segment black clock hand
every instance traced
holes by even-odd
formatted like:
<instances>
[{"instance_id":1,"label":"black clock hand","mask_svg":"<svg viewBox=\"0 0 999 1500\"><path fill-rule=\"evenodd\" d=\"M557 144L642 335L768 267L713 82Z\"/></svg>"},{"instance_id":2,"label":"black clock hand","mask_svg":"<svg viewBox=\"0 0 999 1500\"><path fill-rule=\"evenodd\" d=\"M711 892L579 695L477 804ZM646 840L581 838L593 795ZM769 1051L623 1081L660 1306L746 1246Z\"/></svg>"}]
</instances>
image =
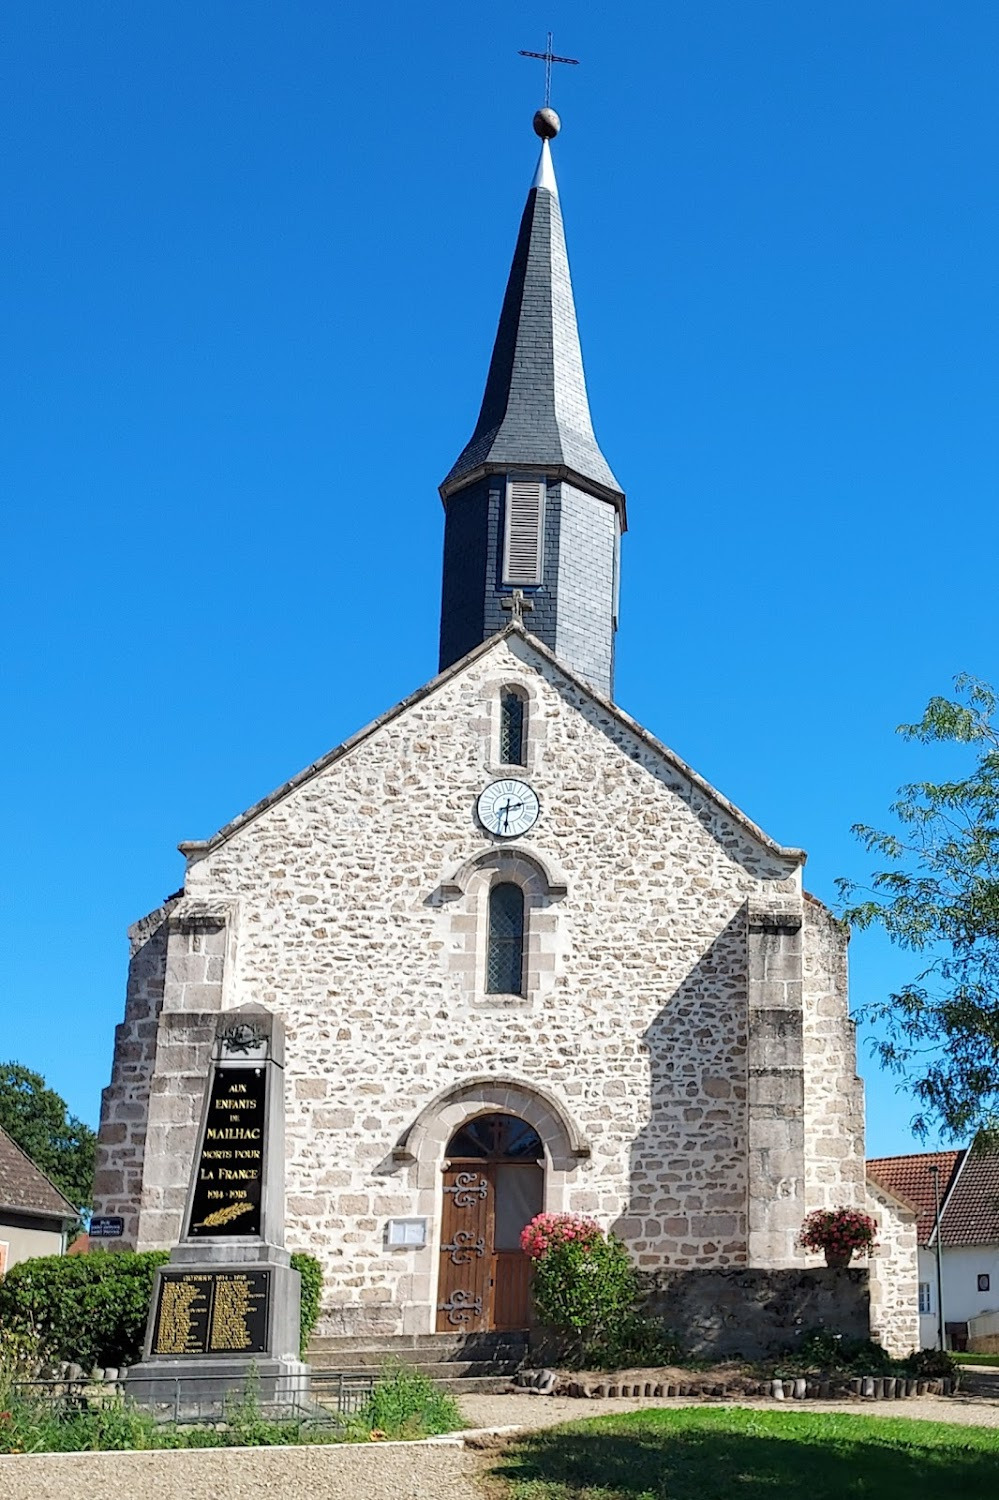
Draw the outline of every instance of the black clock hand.
<instances>
[{"instance_id":1,"label":"black clock hand","mask_svg":"<svg viewBox=\"0 0 999 1500\"><path fill-rule=\"evenodd\" d=\"M502 827L504 832L508 830L510 813L523 808L523 801L513 802L508 798L506 802L501 810L503 819Z\"/></svg>"}]
</instances>

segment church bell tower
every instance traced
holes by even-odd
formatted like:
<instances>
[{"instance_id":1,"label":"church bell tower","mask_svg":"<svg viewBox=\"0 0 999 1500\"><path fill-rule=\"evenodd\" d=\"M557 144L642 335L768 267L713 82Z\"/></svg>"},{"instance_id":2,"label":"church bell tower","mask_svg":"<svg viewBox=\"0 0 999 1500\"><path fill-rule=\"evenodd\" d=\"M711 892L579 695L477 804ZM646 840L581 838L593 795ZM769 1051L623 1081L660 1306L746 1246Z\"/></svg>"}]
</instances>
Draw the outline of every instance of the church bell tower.
<instances>
[{"instance_id":1,"label":"church bell tower","mask_svg":"<svg viewBox=\"0 0 999 1500\"><path fill-rule=\"evenodd\" d=\"M600 692L612 697L621 535L626 528L625 496L596 442L590 414L558 192L549 143L561 129L558 115L548 107L535 113L534 129L541 138L541 155L522 218L478 420L474 432L439 489L446 511L439 667L443 669L510 622L512 605L525 611L525 627L545 642L566 665Z\"/></svg>"}]
</instances>

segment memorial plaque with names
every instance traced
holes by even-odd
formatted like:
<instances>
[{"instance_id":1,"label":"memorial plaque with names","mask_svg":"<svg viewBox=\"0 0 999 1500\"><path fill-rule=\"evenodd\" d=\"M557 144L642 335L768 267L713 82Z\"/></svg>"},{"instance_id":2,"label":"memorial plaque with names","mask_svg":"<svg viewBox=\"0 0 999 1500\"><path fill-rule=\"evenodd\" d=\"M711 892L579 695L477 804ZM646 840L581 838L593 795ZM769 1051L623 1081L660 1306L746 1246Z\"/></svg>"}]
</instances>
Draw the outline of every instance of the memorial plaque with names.
<instances>
[{"instance_id":1,"label":"memorial plaque with names","mask_svg":"<svg viewBox=\"0 0 999 1500\"><path fill-rule=\"evenodd\" d=\"M194 1271L190 1272L165 1271L160 1280L151 1351L153 1355L207 1355L230 1354L253 1355L263 1353L267 1350L267 1319L270 1288L270 1271L250 1270L243 1272Z\"/></svg>"},{"instance_id":2,"label":"memorial plaque with names","mask_svg":"<svg viewBox=\"0 0 999 1500\"><path fill-rule=\"evenodd\" d=\"M263 1068L218 1066L214 1072L203 1140L197 1166L188 1233L189 1238L259 1235L261 1231L261 1201L265 1138L266 1075Z\"/></svg>"}]
</instances>

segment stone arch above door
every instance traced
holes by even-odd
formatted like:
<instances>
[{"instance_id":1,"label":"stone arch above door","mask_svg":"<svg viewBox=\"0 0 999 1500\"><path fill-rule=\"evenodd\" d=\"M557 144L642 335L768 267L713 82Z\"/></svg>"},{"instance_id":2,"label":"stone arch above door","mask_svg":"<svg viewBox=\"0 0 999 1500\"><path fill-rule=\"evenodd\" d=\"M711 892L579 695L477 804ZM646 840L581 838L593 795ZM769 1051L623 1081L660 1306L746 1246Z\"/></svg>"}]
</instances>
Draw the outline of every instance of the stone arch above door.
<instances>
[{"instance_id":1,"label":"stone arch above door","mask_svg":"<svg viewBox=\"0 0 999 1500\"><path fill-rule=\"evenodd\" d=\"M552 1183L557 1184L562 1174L570 1172L590 1156L590 1147L566 1108L547 1091L510 1078L491 1076L465 1080L440 1093L428 1103L402 1135L392 1153L395 1161L416 1163L420 1187L432 1184L448 1142L461 1125L479 1114L496 1111L515 1115L527 1122L538 1132L544 1146Z\"/></svg>"}]
</instances>

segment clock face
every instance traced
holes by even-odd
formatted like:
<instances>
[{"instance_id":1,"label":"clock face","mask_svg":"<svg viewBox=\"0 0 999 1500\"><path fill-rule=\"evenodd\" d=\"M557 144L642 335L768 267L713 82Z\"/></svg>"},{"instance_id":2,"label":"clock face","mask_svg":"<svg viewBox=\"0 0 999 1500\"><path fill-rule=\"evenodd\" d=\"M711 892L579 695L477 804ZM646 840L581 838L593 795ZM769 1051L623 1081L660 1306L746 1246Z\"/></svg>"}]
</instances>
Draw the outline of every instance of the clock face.
<instances>
[{"instance_id":1,"label":"clock face","mask_svg":"<svg viewBox=\"0 0 999 1500\"><path fill-rule=\"evenodd\" d=\"M526 782L515 779L503 779L491 783L480 794L477 804L478 817L484 828L493 834L503 837L514 837L526 833L534 824L539 816L540 808L536 793Z\"/></svg>"}]
</instances>

